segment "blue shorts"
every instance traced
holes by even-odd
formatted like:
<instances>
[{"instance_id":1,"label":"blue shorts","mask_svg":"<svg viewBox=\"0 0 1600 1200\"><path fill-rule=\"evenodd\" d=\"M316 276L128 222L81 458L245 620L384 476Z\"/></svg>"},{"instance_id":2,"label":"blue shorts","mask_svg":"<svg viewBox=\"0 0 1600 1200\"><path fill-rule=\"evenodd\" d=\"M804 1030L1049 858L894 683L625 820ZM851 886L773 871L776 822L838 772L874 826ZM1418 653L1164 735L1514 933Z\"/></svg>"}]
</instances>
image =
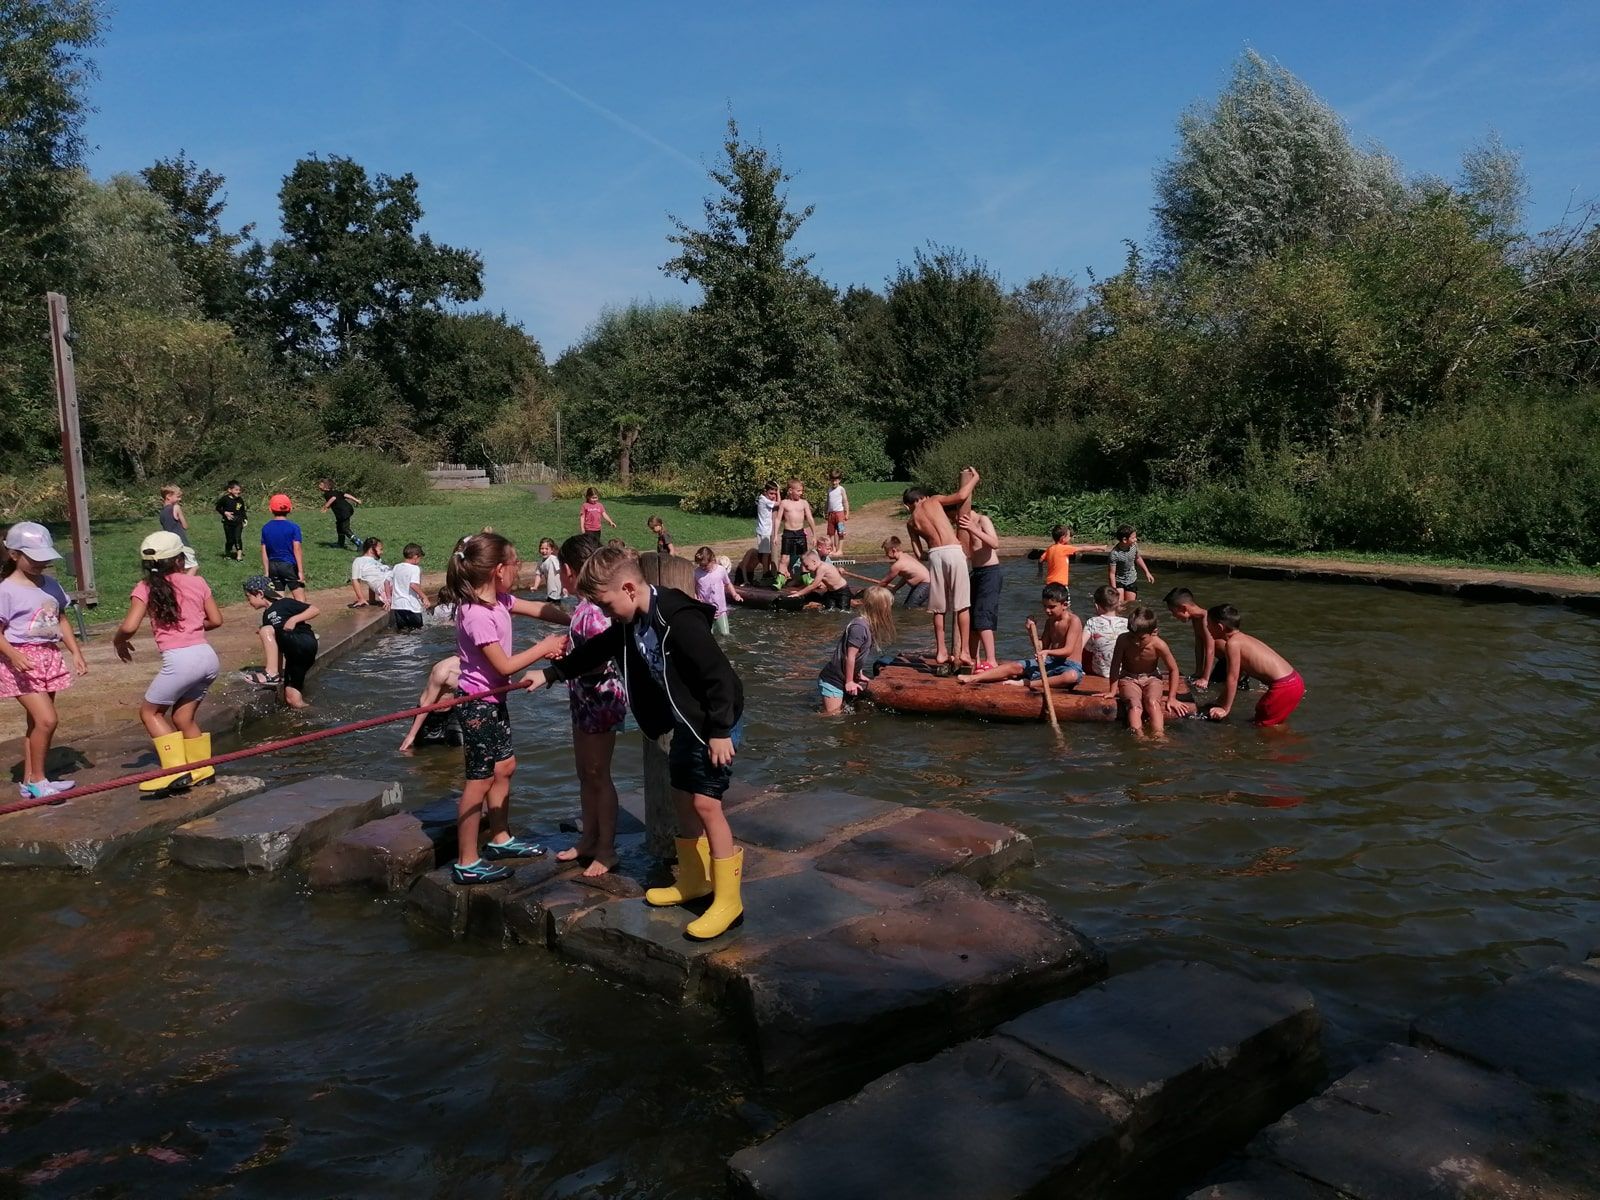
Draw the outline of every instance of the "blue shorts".
<instances>
[{"instance_id":1,"label":"blue shorts","mask_svg":"<svg viewBox=\"0 0 1600 1200\"><path fill-rule=\"evenodd\" d=\"M1074 671L1081 677L1083 673L1082 664L1076 661L1057 657L1046 659L1048 676L1052 678ZM1037 660L1030 660L1023 663L1023 679L1027 682L1041 678Z\"/></svg>"},{"instance_id":2,"label":"blue shorts","mask_svg":"<svg viewBox=\"0 0 1600 1200\"><path fill-rule=\"evenodd\" d=\"M691 728L680 724L674 731L669 752L669 785L674 789L692 794L704 795L720 800L731 783L732 773L731 766L715 767L710 761L707 746ZM742 721L729 734L736 749L742 741Z\"/></svg>"},{"instance_id":3,"label":"blue shorts","mask_svg":"<svg viewBox=\"0 0 1600 1200\"><path fill-rule=\"evenodd\" d=\"M821 697L825 699L843 699L846 694L841 688L819 678L817 685Z\"/></svg>"}]
</instances>

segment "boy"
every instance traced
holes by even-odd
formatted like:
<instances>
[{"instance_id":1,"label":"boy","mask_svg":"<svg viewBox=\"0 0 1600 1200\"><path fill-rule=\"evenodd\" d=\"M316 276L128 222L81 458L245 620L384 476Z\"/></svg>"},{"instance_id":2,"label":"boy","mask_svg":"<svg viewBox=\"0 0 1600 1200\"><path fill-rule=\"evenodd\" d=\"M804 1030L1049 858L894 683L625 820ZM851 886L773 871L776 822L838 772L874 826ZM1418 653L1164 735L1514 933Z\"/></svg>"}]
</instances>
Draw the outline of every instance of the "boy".
<instances>
[{"instance_id":1,"label":"boy","mask_svg":"<svg viewBox=\"0 0 1600 1200\"><path fill-rule=\"evenodd\" d=\"M273 515L262 527L260 537L264 575L276 591L289 593L295 600L305 602L305 578L301 528L287 517L292 510L292 501L286 494L278 493L269 498L269 509Z\"/></svg>"},{"instance_id":2,"label":"boy","mask_svg":"<svg viewBox=\"0 0 1600 1200\"><path fill-rule=\"evenodd\" d=\"M399 632L423 629L426 598L420 584L423 549L418 543L408 543L403 549L403 562L395 566L390 574L385 599L390 610L393 628Z\"/></svg>"},{"instance_id":3,"label":"boy","mask_svg":"<svg viewBox=\"0 0 1600 1200\"><path fill-rule=\"evenodd\" d=\"M1084 677L1081 659L1083 640L1083 624L1067 606L1067 590L1059 584L1047 584L1041 592L1046 625L1040 638L1046 665L1047 684L1040 686L1040 668L1036 656L1024 661L1001 664L984 671L957 677L958 684L966 685L995 681L1003 681L1015 685L1020 681L1036 691L1041 686L1071 688ZM1036 623L1030 616L1025 623L1031 634L1038 631Z\"/></svg>"},{"instance_id":4,"label":"boy","mask_svg":"<svg viewBox=\"0 0 1600 1200\"><path fill-rule=\"evenodd\" d=\"M927 568L920 559L904 550L902 540L897 536L891 536L882 543L883 554L891 564L891 568L880 584L894 593L904 584L905 590L900 606L907 609L926 608L929 600L930 578Z\"/></svg>"},{"instance_id":5,"label":"boy","mask_svg":"<svg viewBox=\"0 0 1600 1200\"><path fill-rule=\"evenodd\" d=\"M194 551L189 544L187 519L181 505L182 489L175 485L165 485L160 490L162 505L159 515L161 529L178 537L183 546L184 572L192 576L198 573L198 562Z\"/></svg>"},{"instance_id":6,"label":"boy","mask_svg":"<svg viewBox=\"0 0 1600 1200\"><path fill-rule=\"evenodd\" d=\"M322 511L332 511L336 525L337 548L344 549L348 538L357 550L362 549L362 542L350 531L350 522L355 506L363 503L359 498L341 489L335 489L329 479L320 479L317 485L325 500Z\"/></svg>"},{"instance_id":7,"label":"boy","mask_svg":"<svg viewBox=\"0 0 1600 1200\"><path fill-rule=\"evenodd\" d=\"M350 582L355 601L346 606L353 609L385 605L385 595L390 583L390 571L381 562L383 544L381 538L371 537L364 542L361 553L352 562Z\"/></svg>"},{"instance_id":8,"label":"boy","mask_svg":"<svg viewBox=\"0 0 1600 1200\"><path fill-rule=\"evenodd\" d=\"M772 551L773 517L779 502L779 489L776 480L768 480L756 500L755 552L758 556L758 567L770 575L777 573ZM747 582L754 582L753 575Z\"/></svg>"},{"instance_id":9,"label":"boy","mask_svg":"<svg viewBox=\"0 0 1600 1200\"><path fill-rule=\"evenodd\" d=\"M846 525L849 518L849 501L847 492L843 485L841 472L836 470L830 473L829 482L830 486L826 496L826 531L835 546L842 549L846 532Z\"/></svg>"},{"instance_id":10,"label":"boy","mask_svg":"<svg viewBox=\"0 0 1600 1200\"><path fill-rule=\"evenodd\" d=\"M1241 631L1241 615L1233 605L1221 604L1207 610L1208 632L1217 644L1218 656L1224 665L1223 691L1220 703L1209 710L1207 716L1213 720L1223 720L1229 715L1241 678L1253 677L1266 684L1267 690L1256 706L1253 722L1264 727L1282 724L1301 703L1306 689L1302 678L1289 662L1262 641Z\"/></svg>"},{"instance_id":11,"label":"boy","mask_svg":"<svg viewBox=\"0 0 1600 1200\"><path fill-rule=\"evenodd\" d=\"M781 534L780 554L786 564L778 572L774 588L780 590L787 584L789 577L799 574L797 568L816 535L814 515L810 505L803 497L804 483L798 478L791 478L788 482L786 496L778 504L774 512L775 529Z\"/></svg>"},{"instance_id":12,"label":"boy","mask_svg":"<svg viewBox=\"0 0 1600 1200\"><path fill-rule=\"evenodd\" d=\"M246 523L247 513L246 505L242 498L242 486L238 480L230 480L227 485L224 493L216 502L214 506L222 521L225 543L224 557L232 557L236 561L242 561L242 534Z\"/></svg>"},{"instance_id":13,"label":"boy","mask_svg":"<svg viewBox=\"0 0 1600 1200\"><path fill-rule=\"evenodd\" d=\"M998 624L1003 575L998 554L998 535L989 517L972 509L958 517L957 527L968 538L969 584L972 604L969 652L975 660L975 670L984 671L996 665L995 631Z\"/></svg>"},{"instance_id":14,"label":"boy","mask_svg":"<svg viewBox=\"0 0 1600 1200\"><path fill-rule=\"evenodd\" d=\"M456 707L416 716L398 749L402 753L409 753L418 744L460 746L464 740ZM460 675L460 658L456 655L450 655L436 662L431 669L423 690L419 698L417 707L426 707L451 698L455 695Z\"/></svg>"},{"instance_id":15,"label":"boy","mask_svg":"<svg viewBox=\"0 0 1600 1200\"><path fill-rule=\"evenodd\" d=\"M1117 542L1108 549L1108 583L1121 590L1125 602L1136 599L1139 589L1138 574L1142 571L1147 583L1155 583L1154 577L1138 551L1136 530L1133 526L1124 524L1117 529Z\"/></svg>"},{"instance_id":16,"label":"boy","mask_svg":"<svg viewBox=\"0 0 1600 1200\"><path fill-rule=\"evenodd\" d=\"M619 663L633 713L645 736L660 738L672 733L668 770L678 819L678 879L675 887L651 889L644 898L650 906L669 906L711 895L713 904L684 930L690 940L712 940L743 921L740 888L743 854L736 846L720 801L731 781L731 766L742 731L743 691L741 682L712 633L712 610L674 589L649 585L644 579L637 558L608 547L595 552L583 567L577 589L611 617L613 624L543 669L530 670L524 678L530 688L591 673L612 661Z\"/></svg>"},{"instance_id":17,"label":"boy","mask_svg":"<svg viewBox=\"0 0 1600 1200\"><path fill-rule=\"evenodd\" d=\"M1207 628L1208 618L1207 610L1199 605L1190 589L1177 588L1170 591L1163 600L1170 614L1180 620L1188 621L1193 628L1195 641L1195 673L1189 678L1192 684L1202 687L1213 687L1222 683L1226 672L1226 665L1216 654L1217 647Z\"/></svg>"},{"instance_id":18,"label":"boy","mask_svg":"<svg viewBox=\"0 0 1600 1200\"><path fill-rule=\"evenodd\" d=\"M309 706L303 695L306 676L317 658L318 645L315 633L309 623L321 614L315 606L279 595L267 578L253 575L242 584L246 599L252 608L262 611L262 622L259 632L265 655L265 670L245 676L252 684L273 688L282 687L285 702L290 708L301 709Z\"/></svg>"},{"instance_id":19,"label":"boy","mask_svg":"<svg viewBox=\"0 0 1600 1200\"><path fill-rule=\"evenodd\" d=\"M1070 589L1070 559L1077 553L1087 551L1105 551L1108 547L1100 545L1074 545L1073 540L1073 530L1070 525L1058 524L1051 531L1052 544L1041 554L1040 569L1048 583L1058 583Z\"/></svg>"},{"instance_id":20,"label":"boy","mask_svg":"<svg viewBox=\"0 0 1600 1200\"><path fill-rule=\"evenodd\" d=\"M1128 620L1119 613L1121 601L1119 590L1103 584L1094 593L1095 615L1084 624L1084 662L1086 673L1108 679L1117 639L1128 630Z\"/></svg>"},{"instance_id":21,"label":"boy","mask_svg":"<svg viewBox=\"0 0 1600 1200\"><path fill-rule=\"evenodd\" d=\"M848 584L839 569L823 559L815 549L804 554L802 562L805 571L813 577L812 581L794 593L796 598L819 593L823 609L849 610L851 595Z\"/></svg>"},{"instance_id":22,"label":"boy","mask_svg":"<svg viewBox=\"0 0 1600 1200\"><path fill-rule=\"evenodd\" d=\"M1117 638L1109 676L1111 689L1117 698L1121 714L1133 733L1142 735L1147 718L1154 737L1164 736L1165 717L1169 712L1175 716L1187 715L1191 708L1177 700L1180 673L1169 646L1157 634L1157 617L1151 609L1142 606L1134 609L1129 618L1127 631ZM1166 673L1165 684L1158 672L1163 667Z\"/></svg>"},{"instance_id":23,"label":"boy","mask_svg":"<svg viewBox=\"0 0 1600 1200\"><path fill-rule=\"evenodd\" d=\"M970 588L966 553L945 509L956 506L963 517L968 511L972 494L980 475L970 465L962 470L959 490L950 494L932 494L924 487L908 487L901 498L908 514L907 528L914 551L925 554L930 577L929 611L933 614L936 646L935 666L947 673L952 656L959 667L972 665L968 645L970 630ZM956 627L953 648L947 652L945 634L946 614L954 614Z\"/></svg>"}]
</instances>

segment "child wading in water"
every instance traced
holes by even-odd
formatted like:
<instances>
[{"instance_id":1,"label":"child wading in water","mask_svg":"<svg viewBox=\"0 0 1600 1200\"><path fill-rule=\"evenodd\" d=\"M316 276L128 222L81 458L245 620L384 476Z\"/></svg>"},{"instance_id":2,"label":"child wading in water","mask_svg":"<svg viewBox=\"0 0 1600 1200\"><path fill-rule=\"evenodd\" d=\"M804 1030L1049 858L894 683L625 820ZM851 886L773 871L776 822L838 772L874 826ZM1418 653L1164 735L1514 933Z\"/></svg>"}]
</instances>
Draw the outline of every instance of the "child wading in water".
<instances>
[{"instance_id":1,"label":"child wading in water","mask_svg":"<svg viewBox=\"0 0 1600 1200\"><path fill-rule=\"evenodd\" d=\"M305 680L316 659L319 647L315 633L310 624L321 612L316 606L280 594L265 576L252 576L244 581L242 586L248 605L262 613L262 621L258 631L263 647L265 663L264 670L245 674L247 681L258 686L283 689L285 704L294 709L309 707L304 695Z\"/></svg>"},{"instance_id":2,"label":"child wading in water","mask_svg":"<svg viewBox=\"0 0 1600 1200\"><path fill-rule=\"evenodd\" d=\"M1218 657L1225 666L1221 701L1205 714L1212 720L1224 720L1229 714L1242 678L1249 675L1267 685L1267 691L1258 702L1253 720L1259 726L1274 726L1285 722L1302 701L1306 690L1304 680L1288 661L1261 640L1241 631L1241 614L1232 605L1222 604L1208 610L1208 631L1217 644Z\"/></svg>"},{"instance_id":3,"label":"child wading in water","mask_svg":"<svg viewBox=\"0 0 1600 1200\"><path fill-rule=\"evenodd\" d=\"M398 748L401 753L409 753L418 742L428 745L437 744L462 745L462 739L458 713L454 708L419 715L415 718ZM437 661L431 669L423 690L419 697L417 707L427 707L455 696L460 674L460 658L454 654Z\"/></svg>"},{"instance_id":4,"label":"child wading in water","mask_svg":"<svg viewBox=\"0 0 1600 1200\"><path fill-rule=\"evenodd\" d=\"M516 767L506 696L481 694L506 685L513 673L560 652L565 642L565 633L552 635L521 652L512 654L512 615L530 616L565 626L571 616L554 603L519 600L510 594L517 581L519 561L513 544L499 533L480 533L461 540L452 554L439 600L454 606L460 671L457 695L475 697L458 706L463 733L466 781L458 804L458 859L451 876L458 885L492 882L509 877L510 869L494 865L495 860L534 857L545 853L542 846L511 834L509 826L510 781ZM479 849L482 811L487 803L490 840Z\"/></svg>"},{"instance_id":5,"label":"child wading in water","mask_svg":"<svg viewBox=\"0 0 1600 1200\"><path fill-rule=\"evenodd\" d=\"M713 609L713 629L718 635L725 636L729 635L728 610L729 603L740 603L743 599L734 586L726 568L722 566L710 547L702 546L696 552L694 558L696 565L695 576L696 598Z\"/></svg>"},{"instance_id":6,"label":"child wading in water","mask_svg":"<svg viewBox=\"0 0 1600 1200\"><path fill-rule=\"evenodd\" d=\"M1108 679L1127 723L1135 734L1143 734L1146 718L1154 735L1163 736L1166 715L1185 716L1191 709L1176 699L1181 674L1170 648L1157 634L1157 617L1151 609L1142 606L1134 609L1128 620L1128 630L1117 639ZM1157 672L1163 669L1166 674L1165 682Z\"/></svg>"},{"instance_id":7,"label":"child wading in water","mask_svg":"<svg viewBox=\"0 0 1600 1200\"><path fill-rule=\"evenodd\" d=\"M740 888L743 854L736 846L720 800L731 782L731 766L741 734L744 689L711 631L712 611L677 590L647 585L636 557L610 547L593 553L578 579L579 591L606 612L614 624L544 669L529 672L529 686L591 674L613 661L621 665L629 703L643 733L656 739L672 733L668 770L678 818L677 857L680 870L676 886L648 890L645 901L654 906L674 905L711 895L713 904L684 930L691 940L711 940L743 920Z\"/></svg>"},{"instance_id":8,"label":"child wading in water","mask_svg":"<svg viewBox=\"0 0 1600 1200\"><path fill-rule=\"evenodd\" d=\"M1124 602L1130 601L1137 597L1139 586L1139 573L1142 572L1147 583L1154 583L1154 577L1139 552L1137 532L1133 526L1124 524L1116 530L1116 541L1108 550L1108 584L1122 591Z\"/></svg>"},{"instance_id":9,"label":"child wading in water","mask_svg":"<svg viewBox=\"0 0 1600 1200\"><path fill-rule=\"evenodd\" d=\"M845 626L829 661L818 674L818 686L823 713L831 715L841 712L846 697L855 697L868 686L867 669L880 652L895 641L896 633L893 611L893 595L885 588L874 584L862 592L858 614Z\"/></svg>"},{"instance_id":10,"label":"child wading in water","mask_svg":"<svg viewBox=\"0 0 1600 1200\"><path fill-rule=\"evenodd\" d=\"M206 632L220 627L223 620L209 585L200 577L183 574L184 543L177 535L164 531L145 538L140 549L143 577L132 591L128 613L114 636L115 651L124 663L133 660L133 637L148 613L153 636L162 657L161 669L145 692L139 717L150 735L162 768L180 768L176 773L139 784L140 792L154 793L209 780L216 772L211 766L183 772L186 764L211 758L211 738L196 722L199 706L220 671L217 655L206 639Z\"/></svg>"},{"instance_id":11,"label":"child wading in water","mask_svg":"<svg viewBox=\"0 0 1600 1200\"><path fill-rule=\"evenodd\" d=\"M1059 584L1047 584L1042 590L1042 602L1046 623L1040 639L1050 687L1071 687L1083 678L1082 662L1083 624L1069 609L1067 588ZM997 681L1015 683L1021 680L1031 688L1039 686L1040 670L1037 655L1027 660L1001 664L988 670L956 678L959 684L966 685ZM1038 631L1035 623L1030 616L1025 623L1031 634Z\"/></svg>"},{"instance_id":12,"label":"child wading in water","mask_svg":"<svg viewBox=\"0 0 1600 1200\"><path fill-rule=\"evenodd\" d=\"M59 617L71 602L58 582L44 573L47 566L61 558L46 527L29 521L11 525L5 539L6 555L0 569L0 655L0 697L15 697L24 709L26 720L22 779L18 789L23 799L39 799L72 790L71 781L51 782L46 776L46 758L58 724L54 695L72 685L74 671L83 676L89 669L69 627ZM59 647L64 646L72 661L72 671L67 670Z\"/></svg>"},{"instance_id":13,"label":"child wading in water","mask_svg":"<svg viewBox=\"0 0 1600 1200\"><path fill-rule=\"evenodd\" d=\"M597 488L586 488L584 501L580 508L580 533L598 536L603 522L617 528L616 522L612 519L601 502Z\"/></svg>"}]
</instances>

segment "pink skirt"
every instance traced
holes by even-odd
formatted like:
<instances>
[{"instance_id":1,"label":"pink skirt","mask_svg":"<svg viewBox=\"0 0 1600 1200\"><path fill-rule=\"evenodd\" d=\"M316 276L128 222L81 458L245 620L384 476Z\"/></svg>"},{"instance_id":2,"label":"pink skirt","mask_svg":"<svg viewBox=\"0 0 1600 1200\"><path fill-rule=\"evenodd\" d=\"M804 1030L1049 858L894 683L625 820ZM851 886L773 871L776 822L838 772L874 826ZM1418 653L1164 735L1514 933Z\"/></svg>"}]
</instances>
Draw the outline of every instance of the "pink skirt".
<instances>
[{"instance_id":1,"label":"pink skirt","mask_svg":"<svg viewBox=\"0 0 1600 1200\"><path fill-rule=\"evenodd\" d=\"M9 659L0 659L0 698L15 698L23 695L53 693L65 690L72 685L73 677L64 660L57 644L25 644L13 646L27 662L26 670L18 672Z\"/></svg>"}]
</instances>

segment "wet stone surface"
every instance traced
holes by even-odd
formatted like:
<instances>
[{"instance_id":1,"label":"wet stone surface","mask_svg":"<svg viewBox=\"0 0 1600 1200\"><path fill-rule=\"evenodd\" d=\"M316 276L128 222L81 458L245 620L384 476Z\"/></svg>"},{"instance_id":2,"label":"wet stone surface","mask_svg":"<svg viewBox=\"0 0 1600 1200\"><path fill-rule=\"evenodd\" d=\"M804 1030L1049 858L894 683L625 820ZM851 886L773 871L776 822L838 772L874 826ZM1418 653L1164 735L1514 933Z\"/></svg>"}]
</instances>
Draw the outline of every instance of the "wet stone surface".
<instances>
[{"instance_id":1,"label":"wet stone surface","mask_svg":"<svg viewBox=\"0 0 1600 1200\"><path fill-rule=\"evenodd\" d=\"M994 883L1006 870L1034 862L1032 842L1019 831L951 810L917 810L904 820L856 835L817 858L819 869L859 879L867 879L909 887L918 885L945 873L957 872L984 884Z\"/></svg>"},{"instance_id":2,"label":"wet stone surface","mask_svg":"<svg viewBox=\"0 0 1600 1200\"><path fill-rule=\"evenodd\" d=\"M365 883L383 892L405 891L417 877L434 868L438 848L427 827L412 813L399 813L363 825L340 836L321 849L312 860L308 873L310 885L318 890Z\"/></svg>"},{"instance_id":3,"label":"wet stone surface","mask_svg":"<svg viewBox=\"0 0 1600 1200\"><path fill-rule=\"evenodd\" d=\"M402 788L398 783L364 781L324 775L256 794L217 813L181 825L173 832L169 851L174 862L200 870L239 870L271 873L314 851L332 839L364 823L395 812L402 805Z\"/></svg>"},{"instance_id":4,"label":"wet stone surface","mask_svg":"<svg viewBox=\"0 0 1600 1200\"><path fill-rule=\"evenodd\" d=\"M740 842L781 851L797 851L824 841L847 827L885 818L906 810L900 805L839 792L773 796L743 807L739 813L737 831Z\"/></svg>"}]
</instances>

